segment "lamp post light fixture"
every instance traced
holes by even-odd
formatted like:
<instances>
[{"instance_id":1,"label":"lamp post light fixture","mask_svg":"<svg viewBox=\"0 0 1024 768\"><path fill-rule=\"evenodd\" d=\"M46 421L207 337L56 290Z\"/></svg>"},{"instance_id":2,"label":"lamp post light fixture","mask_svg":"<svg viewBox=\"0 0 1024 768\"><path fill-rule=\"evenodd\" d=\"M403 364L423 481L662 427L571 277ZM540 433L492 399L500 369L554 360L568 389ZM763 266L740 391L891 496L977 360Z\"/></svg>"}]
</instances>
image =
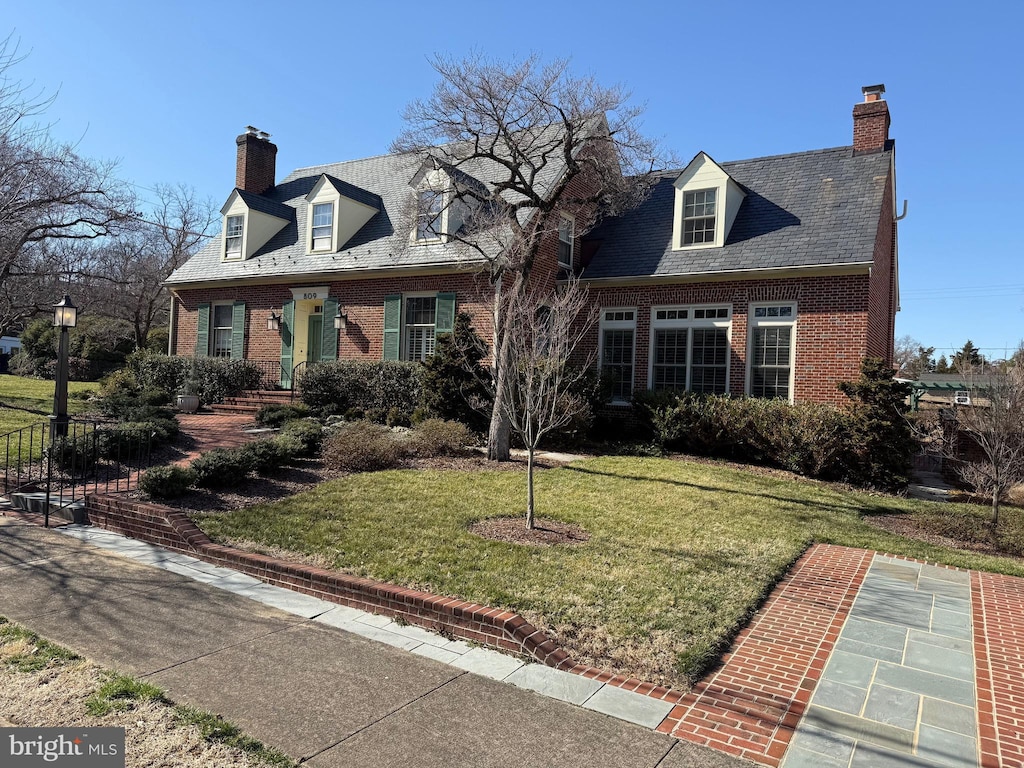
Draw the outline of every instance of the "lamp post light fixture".
<instances>
[{"instance_id":1,"label":"lamp post light fixture","mask_svg":"<svg viewBox=\"0 0 1024 768\"><path fill-rule=\"evenodd\" d=\"M77 308L66 293L61 301L54 305L53 327L60 329L53 409L51 417L51 441L58 437L67 436L69 419L67 411L68 379L69 329L77 325Z\"/></svg>"},{"instance_id":2,"label":"lamp post light fixture","mask_svg":"<svg viewBox=\"0 0 1024 768\"><path fill-rule=\"evenodd\" d=\"M267 320L267 330L275 332L280 332L280 326L281 316L272 311Z\"/></svg>"}]
</instances>

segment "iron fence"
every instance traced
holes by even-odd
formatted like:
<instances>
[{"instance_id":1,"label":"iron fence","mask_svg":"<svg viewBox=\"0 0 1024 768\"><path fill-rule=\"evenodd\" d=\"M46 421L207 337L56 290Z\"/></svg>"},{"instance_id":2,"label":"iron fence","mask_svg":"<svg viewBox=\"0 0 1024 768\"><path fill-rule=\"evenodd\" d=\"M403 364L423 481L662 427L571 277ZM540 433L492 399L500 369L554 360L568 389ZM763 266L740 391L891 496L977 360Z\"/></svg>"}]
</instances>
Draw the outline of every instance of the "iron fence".
<instances>
[{"instance_id":1,"label":"iron fence","mask_svg":"<svg viewBox=\"0 0 1024 768\"><path fill-rule=\"evenodd\" d=\"M48 526L51 510L60 513L83 502L87 493L125 492L137 487L139 475L150 465L154 433L149 429L96 421L73 419L68 422L66 429L49 423L35 424L0 436L0 448L3 452L3 493L13 502L18 494L31 507L42 506L44 524Z\"/></svg>"}]
</instances>

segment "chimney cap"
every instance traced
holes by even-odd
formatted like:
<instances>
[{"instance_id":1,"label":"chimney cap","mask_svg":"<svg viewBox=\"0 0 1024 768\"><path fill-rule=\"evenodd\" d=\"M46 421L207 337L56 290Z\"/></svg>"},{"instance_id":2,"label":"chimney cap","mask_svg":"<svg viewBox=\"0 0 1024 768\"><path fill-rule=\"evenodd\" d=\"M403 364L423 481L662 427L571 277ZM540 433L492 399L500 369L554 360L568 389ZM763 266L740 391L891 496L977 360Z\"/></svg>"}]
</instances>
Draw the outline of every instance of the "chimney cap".
<instances>
[{"instance_id":1,"label":"chimney cap","mask_svg":"<svg viewBox=\"0 0 1024 768\"><path fill-rule=\"evenodd\" d=\"M863 86L861 90L865 97L865 101L875 101L881 99L883 94L885 93L885 88L884 84L877 84L875 85Z\"/></svg>"}]
</instances>

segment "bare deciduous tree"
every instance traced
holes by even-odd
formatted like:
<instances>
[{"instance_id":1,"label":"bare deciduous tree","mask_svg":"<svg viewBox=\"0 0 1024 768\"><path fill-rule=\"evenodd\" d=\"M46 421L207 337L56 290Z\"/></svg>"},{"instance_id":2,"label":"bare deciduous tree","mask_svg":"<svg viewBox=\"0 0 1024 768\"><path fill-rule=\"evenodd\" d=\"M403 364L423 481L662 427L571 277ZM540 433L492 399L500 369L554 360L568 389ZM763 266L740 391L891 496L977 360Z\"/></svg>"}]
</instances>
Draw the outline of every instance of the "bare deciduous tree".
<instances>
[{"instance_id":1,"label":"bare deciduous tree","mask_svg":"<svg viewBox=\"0 0 1024 768\"><path fill-rule=\"evenodd\" d=\"M114 164L81 158L74 146L52 139L49 126L34 121L53 101L53 97L34 96L12 76L12 70L23 60L12 38L0 42L0 290L4 289L9 279L30 278L40 255L39 245L57 240L91 240L108 234L132 215L132 199L122 184L113 177Z\"/></svg>"},{"instance_id":2,"label":"bare deciduous tree","mask_svg":"<svg viewBox=\"0 0 1024 768\"><path fill-rule=\"evenodd\" d=\"M168 310L168 298L163 283L173 270L185 262L208 237L217 217L212 201L199 199L194 189L185 185L158 185L156 189L157 199L149 220L139 220L99 245L95 250L90 269L92 276L107 285L101 292L102 310L107 315L130 322L134 330L136 347L145 348L151 329L166 321Z\"/></svg>"},{"instance_id":3,"label":"bare deciduous tree","mask_svg":"<svg viewBox=\"0 0 1024 768\"><path fill-rule=\"evenodd\" d=\"M993 529L998 527L1001 502L1013 487L1024 482L1024 364L1007 365L1003 371L988 369L981 373L981 366L967 367L962 370L966 388L971 392L972 405L956 409L954 427L960 431L959 439L968 439L978 445L984 460L964 462L959 469L961 476L972 488L991 497ZM1024 356L1019 350L1017 360Z\"/></svg>"},{"instance_id":4,"label":"bare deciduous tree","mask_svg":"<svg viewBox=\"0 0 1024 768\"><path fill-rule=\"evenodd\" d=\"M467 259L486 269L495 293L492 368L495 396L488 442L488 458L508 459L507 382L504 372L509 365L508 307L519 305L531 288L531 277L541 244L558 226L556 211L572 212L578 236L600 217L637 203L649 189L653 168L661 163L656 144L640 134L640 108L627 103L629 95L621 86L603 87L591 77L574 77L564 59L545 64L536 55L516 62L499 62L475 54L461 61L437 56L431 63L441 78L430 98L413 102L404 112L408 127L392 145L392 151L416 153L451 180L439 198L442 210L428 213L428 227L448 211L462 224L443 233L451 246L461 248Z\"/></svg>"},{"instance_id":5,"label":"bare deciduous tree","mask_svg":"<svg viewBox=\"0 0 1024 768\"><path fill-rule=\"evenodd\" d=\"M587 377L594 358L582 359L577 357L581 342L597 320L597 309L589 305L588 291L574 279L549 295L528 291L509 297L506 315L507 340L506 377L506 395L502 402L503 414L527 450L527 483L526 526L531 529L535 526L534 464L537 448L544 436L567 425L589 407L580 386Z\"/></svg>"}]
</instances>

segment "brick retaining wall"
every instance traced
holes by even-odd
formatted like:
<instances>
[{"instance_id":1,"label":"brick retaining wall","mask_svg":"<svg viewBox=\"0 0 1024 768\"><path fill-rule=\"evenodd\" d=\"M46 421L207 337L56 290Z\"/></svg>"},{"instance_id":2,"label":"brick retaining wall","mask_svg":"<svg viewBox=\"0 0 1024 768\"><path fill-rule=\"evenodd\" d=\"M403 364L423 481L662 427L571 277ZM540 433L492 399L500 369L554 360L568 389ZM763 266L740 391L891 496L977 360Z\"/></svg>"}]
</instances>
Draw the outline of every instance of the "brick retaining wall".
<instances>
[{"instance_id":1,"label":"brick retaining wall","mask_svg":"<svg viewBox=\"0 0 1024 768\"><path fill-rule=\"evenodd\" d=\"M158 505L96 494L86 496L86 510L91 524L172 550L188 554L210 563L235 569L267 583L363 610L386 615L438 632L528 656L549 666L575 671L582 670L553 640L515 613L305 565L298 564L215 544L182 512Z\"/></svg>"}]
</instances>

